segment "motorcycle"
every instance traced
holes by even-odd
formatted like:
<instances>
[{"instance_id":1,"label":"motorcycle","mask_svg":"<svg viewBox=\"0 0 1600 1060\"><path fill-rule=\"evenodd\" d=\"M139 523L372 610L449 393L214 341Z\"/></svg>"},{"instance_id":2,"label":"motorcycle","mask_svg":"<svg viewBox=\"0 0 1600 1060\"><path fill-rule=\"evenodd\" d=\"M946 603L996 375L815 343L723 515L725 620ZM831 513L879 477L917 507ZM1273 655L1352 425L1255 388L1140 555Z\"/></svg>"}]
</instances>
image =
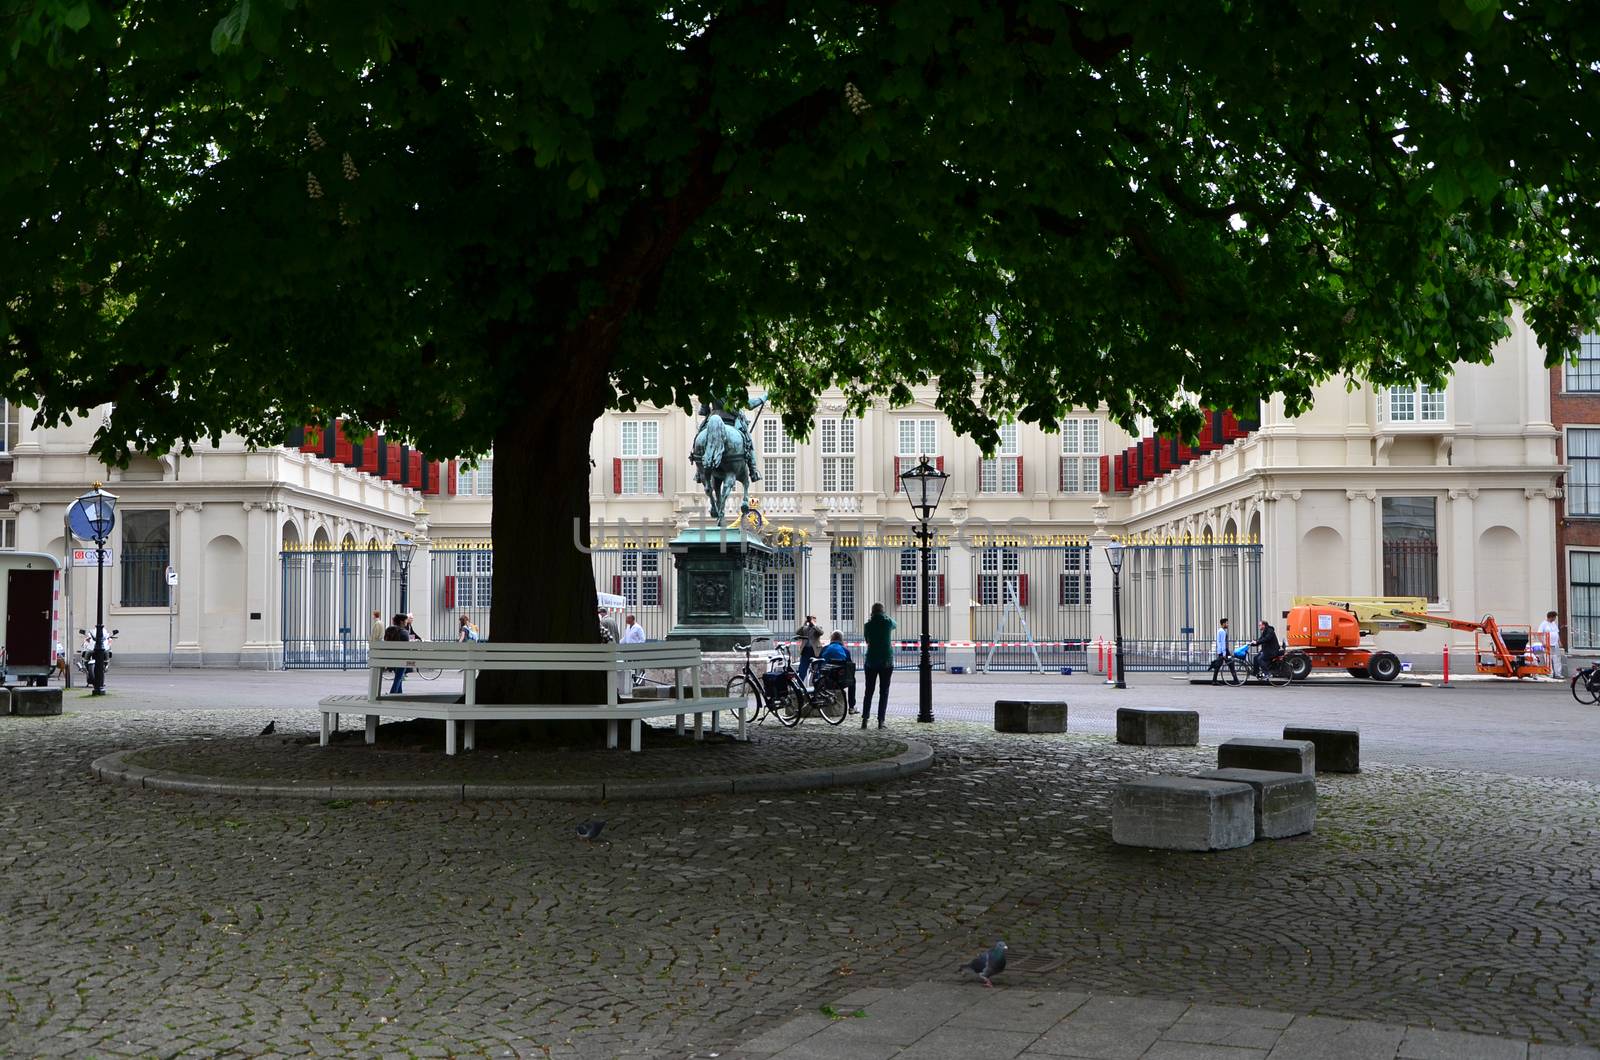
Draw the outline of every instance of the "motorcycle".
<instances>
[{"instance_id":1,"label":"motorcycle","mask_svg":"<svg viewBox=\"0 0 1600 1060\"><path fill-rule=\"evenodd\" d=\"M74 661L75 668L86 680L90 679L93 672L95 645L95 636L83 628L77 631L84 638L77 657ZM109 670L110 661L113 656L110 646L120 632L117 628L105 635L103 626L99 628L104 639L105 649L105 669Z\"/></svg>"}]
</instances>

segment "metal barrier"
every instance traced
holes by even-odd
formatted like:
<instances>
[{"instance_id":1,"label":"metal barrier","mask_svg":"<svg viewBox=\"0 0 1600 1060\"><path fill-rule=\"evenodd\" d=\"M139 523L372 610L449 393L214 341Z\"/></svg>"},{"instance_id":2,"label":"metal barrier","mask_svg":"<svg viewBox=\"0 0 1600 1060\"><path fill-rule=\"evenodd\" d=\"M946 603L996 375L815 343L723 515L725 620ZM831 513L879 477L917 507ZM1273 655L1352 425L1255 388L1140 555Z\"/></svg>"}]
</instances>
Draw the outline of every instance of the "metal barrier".
<instances>
[{"instance_id":1,"label":"metal barrier","mask_svg":"<svg viewBox=\"0 0 1600 1060\"><path fill-rule=\"evenodd\" d=\"M594 548L591 554L597 591L612 593L625 598L627 611L633 614L648 639L663 639L676 621L673 555L662 541L643 541L638 543L624 542L614 547Z\"/></svg>"},{"instance_id":2,"label":"metal barrier","mask_svg":"<svg viewBox=\"0 0 1600 1060\"><path fill-rule=\"evenodd\" d=\"M915 668L920 664L921 606L918 548L908 545L834 546L830 555L829 616L834 626L843 632L847 641L861 641L872 603L882 603L889 617L896 621L896 648L893 661L896 669ZM934 643L930 655L933 668L943 670L946 665L946 650L943 642L948 639L949 613L947 592L948 546L937 546L930 551L928 583L923 589L928 593L930 638Z\"/></svg>"},{"instance_id":3,"label":"metal barrier","mask_svg":"<svg viewBox=\"0 0 1600 1060\"><path fill-rule=\"evenodd\" d=\"M435 640L454 640L458 638L460 616L465 614L477 629L481 638L489 639L493 577L493 547L489 541L462 541L431 549L430 566L431 633Z\"/></svg>"},{"instance_id":4,"label":"metal barrier","mask_svg":"<svg viewBox=\"0 0 1600 1060\"><path fill-rule=\"evenodd\" d=\"M282 625L285 668L358 668L366 666L374 610L386 623L399 606L399 579L391 551L307 546L286 548L279 554L282 570Z\"/></svg>"},{"instance_id":5,"label":"metal barrier","mask_svg":"<svg viewBox=\"0 0 1600 1060\"><path fill-rule=\"evenodd\" d=\"M973 640L984 646L996 641L995 646L976 648L976 666L979 671L1059 670L1063 666L1087 669L1092 589L1092 552L1085 537L1049 545L986 543L972 550Z\"/></svg>"},{"instance_id":6,"label":"metal barrier","mask_svg":"<svg viewBox=\"0 0 1600 1060\"><path fill-rule=\"evenodd\" d=\"M1126 671L1191 672L1207 670L1214 655L1214 636L1220 618L1229 618L1231 645L1253 640L1262 614L1261 547L1257 542L1227 542L1129 543L1124 547L1122 576L1122 614L1124 667Z\"/></svg>"}]
</instances>

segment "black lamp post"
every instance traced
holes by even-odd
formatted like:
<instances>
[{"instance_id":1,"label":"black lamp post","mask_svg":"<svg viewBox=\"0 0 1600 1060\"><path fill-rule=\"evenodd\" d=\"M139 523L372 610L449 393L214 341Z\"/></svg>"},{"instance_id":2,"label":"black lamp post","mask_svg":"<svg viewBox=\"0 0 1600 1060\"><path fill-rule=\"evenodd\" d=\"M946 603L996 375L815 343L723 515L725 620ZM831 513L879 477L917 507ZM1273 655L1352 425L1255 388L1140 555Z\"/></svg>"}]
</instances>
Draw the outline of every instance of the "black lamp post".
<instances>
[{"instance_id":1,"label":"black lamp post","mask_svg":"<svg viewBox=\"0 0 1600 1060\"><path fill-rule=\"evenodd\" d=\"M392 546L392 552L400 574L399 613L408 615L408 584L409 568L417 545L410 535L401 535Z\"/></svg>"},{"instance_id":2,"label":"black lamp post","mask_svg":"<svg viewBox=\"0 0 1600 1060\"><path fill-rule=\"evenodd\" d=\"M1113 540L1105 548L1106 556L1113 576L1113 607L1115 651L1115 688L1126 689L1120 608L1120 571L1123 558L1122 554L1123 546L1121 542Z\"/></svg>"},{"instance_id":3,"label":"black lamp post","mask_svg":"<svg viewBox=\"0 0 1600 1060\"><path fill-rule=\"evenodd\" d=\"M116 496L104 490L97 481L92 489L80 496L69 511L68 521L75 535L95 541L96 550L97 590L91 677L92 695L105 695L106 652L104 630L104 573L105 543L115 525Z\"/></svg>"},{"instance_id":4,"label":"black lamp post","mask_svg":"<svg viewBox=\"0 0 1600 1060\"><path fill-rule=\"evenodd\" d=\"M940 501L948 476L923 456L918 464L900 474L900 481L918 521L917 535L920 543L920 568L921 630L919 676L919 712L916 720L920 723L932 723L934 719L932 709L932 681L931 644L929 630L929 559L932 535L929 522Z\"/></svg>"}]
</instances>

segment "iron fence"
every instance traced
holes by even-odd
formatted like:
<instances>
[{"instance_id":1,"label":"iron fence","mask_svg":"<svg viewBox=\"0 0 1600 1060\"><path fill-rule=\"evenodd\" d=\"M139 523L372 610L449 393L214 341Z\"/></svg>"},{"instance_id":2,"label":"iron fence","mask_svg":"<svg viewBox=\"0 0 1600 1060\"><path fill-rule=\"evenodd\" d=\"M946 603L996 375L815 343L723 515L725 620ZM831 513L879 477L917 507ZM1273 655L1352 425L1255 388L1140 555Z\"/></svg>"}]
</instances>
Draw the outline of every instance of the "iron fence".
<instances>
[{"instance_id":1,"label":"iron fence","mask_svg":"<svg viewBox=\"0 0 1600 1060\"><path fill-rule=\"evenodd\" d=\"M481 638L489 639L493 577L493 547L489 541L463 541L432 548L430 556L430 629L434 640L454 640L458 637L459 619L464 614L477 627Z\"/></svg>"},{"instance_id":2,"label":"iron fence","mask_svg":"<svg viewBox=\"0 0 1600 1060\"><path fill-rule=\"evenodd\" d=\"M949 622L947 575L950 549L944 545L930 549L927 585L919 587L919 549L913 545L834 546L830 553L829 590L829 618L849 641L860 641L873 603L882 603L888 616L895 621L897 638L894 663L897 669L914 668L920 664L921 606L925 591L929 607L929 633L934 645L930 655L934 669L945 669Z\"/></svg>"},{"instance_id":3,"label":"iron fence","mask_svg":"<svg viewBox=\"0 0 1600 1060\"><path fill-rule=\"evenodd\" d=\"M597 590L623 597L628 613L633 613L648 639L664 639L676 620L673 555L663 541L623 542L617 545L593 549L591 554Z\"/></svg>"},{"instance_id":4,"label":"iron fence","mask_svg":"<svg viewBox=\"0 0 1600 1060\"><path fill-rule=\"evenodd\" d=\"M972 550L973 632L979 671L1055 669L1065 666L1087 668L1092 590L1092 552L1086 538L1045 545L981 543Z\"/></svg>"},{"instance_id":5,"label":"iron fence","mask_svg":"<svg viewBox=\"0 0 1600 1060\"><path fill-rule=\"evenodd\" d=\"M1253 639L1262 611L1261 546L1254 542L1184 542L1174 543L1130 543L1124 547L1121 579L1122 649L1126 671L1192 672L1207 669L1214 654L1214 634L1220 618L1228 617L1233 644Z\"/></svg>"},{"instance_id":6,"label":"iron fence","mask_svg":"<svg viewBox=\"0 0 1600 1060\"><path fill-rule=\"evenodd\" d=\"M791 638L803 622L810 581L811 548L803 545L775 546L763 575L763 613L771 634L775 639L784 640Z\"/></svg>"},{"instance_id":7,"label":"iron fence","mask_svg":"<svg viewBox=\"0 0 1600 1060\"><path fill-rule=\"evenodd\" d=\"M390 550L341 549L307 546L284 549L280 554L282 573L282 626L285 668L358 668L366 666L374 610L385 622L399 607L400 579Z\"/></svg>"}]
</instances>

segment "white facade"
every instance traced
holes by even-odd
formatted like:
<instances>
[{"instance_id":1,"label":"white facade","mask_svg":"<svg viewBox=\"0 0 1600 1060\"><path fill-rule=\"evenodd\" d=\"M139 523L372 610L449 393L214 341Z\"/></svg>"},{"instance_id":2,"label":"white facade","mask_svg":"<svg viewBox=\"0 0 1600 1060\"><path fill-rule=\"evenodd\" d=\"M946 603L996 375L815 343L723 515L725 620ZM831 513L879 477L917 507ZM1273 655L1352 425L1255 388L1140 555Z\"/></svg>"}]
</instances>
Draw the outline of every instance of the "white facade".
<instances>
[{"instance_id":1,"label":"white facade","mask_svg":"<svg viewBox=\"0 0 1600 1060\"><path fill-rule=\"evenodd\" d=\"M975 444L954 434L924 387L905 408L874 407L860 420L846 414L840 394L827 394L804 442L769 409L753 425L764 479L753 492L768 520L807 542L799 571L769 594L787 614L769 617L776 628L793 616L816 613L825 627L858 628L869 596L896 610L902 636L913 636L920 597L907 550L910 508L896 490L896 472L926 454L951 475L936 521L943 545L927 592L938 638L961 643L1020 638L1024 619L1036 637L1111 637L1109 578L1099 547L1113 537L1261 542L1262 611L1274 618L1295 594L1387 595L1431 579L1432 608L1468 619L1492 612L1505 623L1528 623L1556 604L1556 503L1561 477L1543 353L1520 323L1489 365L1462 365L1443 392L1382 393L1329 381L1308 413L1288 419L1277 399L1264 403L1256 430L1128 492L1101 492L1100 459L1138 442L1093 409L1075 414L1062 432L1007 425L997 457L984 461ZM9 410L0 414L0 546L63 553L63 515L73 499L97 479L120 496L121 513L149 512L165 533L179 584L171 603L177 664L277 666L282 659L284 588L279 553L284 543L386 547L401 532L430 534L436 543L488 538L493 458L458 474L455 495L432 497L318 457L281 447L253 452L234 442L187 457L140 458L126 471L108 470L86 454L97 419L43 432ZM594 427L590 489L594 540L659 546L677 530L704 518L705 500L688 459L696 423L678 409L604 415ZM118 657L165 661L170 607L124 598L126 550L118 538L107 574L108 624L123 629ZM623 554L607 577L670 626L670 564ZM447 580L428 576L426 549L411 574L412 607L424 627L457 602L428 601ZM93 605L93 568L77 567L64 630L88 625ZM1388 647L1417 656L1437 653L1445 633L1387 635ZM1401 553L1421 563L1400 586L1392 560ZM848 590L873 549L873 584ZM1032 543L1032 574L1007 549Z\"/></svg>"}]
</instances>

